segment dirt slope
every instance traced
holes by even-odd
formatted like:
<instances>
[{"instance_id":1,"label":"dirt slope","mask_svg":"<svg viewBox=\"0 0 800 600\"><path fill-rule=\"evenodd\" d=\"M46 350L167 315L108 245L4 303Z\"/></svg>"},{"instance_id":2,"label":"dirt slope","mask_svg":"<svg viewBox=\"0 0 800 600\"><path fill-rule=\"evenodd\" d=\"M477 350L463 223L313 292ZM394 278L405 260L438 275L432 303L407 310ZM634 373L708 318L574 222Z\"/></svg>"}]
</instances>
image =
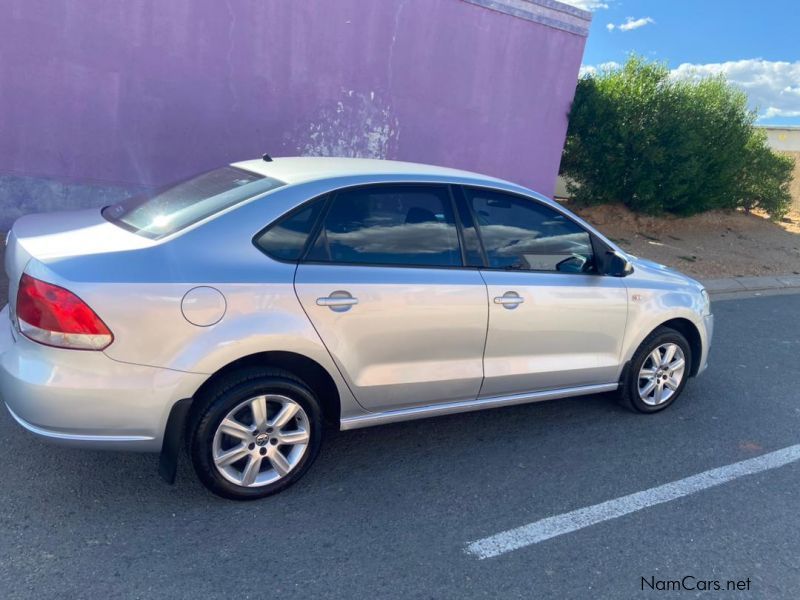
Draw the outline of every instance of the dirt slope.
<instances>
[{"instance_id":1,"label":"dirt slope","mask_svg":"<svg viewBox=\"0 0 800 600\"><path fill-rule=\"evenodd\" d=\"M703 278L768 275L800 274L800 210L793 210L781 223L774 223L759 215L748 215L740 211L715 211L687 218L641 216L631 212L621 205L606 205L575 209L568 201L563 203L632 253L676 268L690 275Z\"/></svg>"}]
</instances>

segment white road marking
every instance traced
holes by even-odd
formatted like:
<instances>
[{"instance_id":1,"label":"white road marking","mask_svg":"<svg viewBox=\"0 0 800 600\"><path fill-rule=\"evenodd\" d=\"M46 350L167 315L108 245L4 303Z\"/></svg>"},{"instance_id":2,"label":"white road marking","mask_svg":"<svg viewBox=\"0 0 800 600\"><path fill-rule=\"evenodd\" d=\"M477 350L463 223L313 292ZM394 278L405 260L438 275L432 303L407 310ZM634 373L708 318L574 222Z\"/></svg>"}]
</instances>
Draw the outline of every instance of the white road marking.
<instances>
[{"instance_id":1,"label":"white road marking","mask_svg":"<svg viewBox=\"0 0 800 600\"><path fill-rule=\"evenodd\" d=\"M613 519L656 505L664 503L749 475L777 468L800 460L800 443L789 447L725 466L713 469L679 480L559 515L546 518L469 543L466 548L467 553L481 559L490 558Z\"/></svg>"}]
</instances>

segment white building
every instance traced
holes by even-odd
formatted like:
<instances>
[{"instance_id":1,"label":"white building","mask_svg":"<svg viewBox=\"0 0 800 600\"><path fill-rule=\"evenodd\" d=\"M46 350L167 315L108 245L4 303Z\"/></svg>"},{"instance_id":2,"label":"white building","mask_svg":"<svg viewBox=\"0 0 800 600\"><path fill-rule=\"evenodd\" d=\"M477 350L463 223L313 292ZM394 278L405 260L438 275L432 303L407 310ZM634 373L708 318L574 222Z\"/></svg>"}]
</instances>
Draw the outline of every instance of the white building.
<instances>
[{"instance_id":1,"label":"white building","mask_svg":"<svg viewBox=\"0 0 800 600\"><path fill-rule=\"evenodd\" d=\"M775 150L785 152L800 152L800 126L773 126L759 126L760 129L764 129L766 132L769 146Z\"/></svg>"}]
</instances>

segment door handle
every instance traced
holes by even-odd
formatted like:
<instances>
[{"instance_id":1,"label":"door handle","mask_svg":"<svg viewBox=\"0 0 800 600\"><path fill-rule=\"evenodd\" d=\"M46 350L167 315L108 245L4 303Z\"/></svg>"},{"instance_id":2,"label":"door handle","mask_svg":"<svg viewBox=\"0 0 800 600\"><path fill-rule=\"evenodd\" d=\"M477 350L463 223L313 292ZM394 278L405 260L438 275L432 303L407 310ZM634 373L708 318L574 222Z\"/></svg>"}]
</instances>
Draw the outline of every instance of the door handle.
<instances>
[{"instance_id":1,"label":"door handle","mask_svg":"<svg viewBox=\"0 0 800 600\"><path fill-rule=\"evenodd\" d=\"M520 304L524 302L524 298L520 296L517 292L512 291L508 291L503 294L503 296L498 296L493 299L494 303L501 305L505 308L510 309L514 309Z\"/></svg>"},{"instance_id":2,"label":"door handle","mask_svg":"<svg viewBox=\"0 0 800 600\"><path fill-rule=\"evenodd\" d=\"M319 306L325 306L336 312L345 312L358 303L358 299L354 297L348 292L339 290L332 293L327 297L323 297L317 298L316 303Z\"/></svg>"},{"instance_id":3,"label":"door handle","mask_svg":"<svg viewBox=\"0 0 800 600\"><path fill-rule=\"evenodd\" d=\"M320 306L336 307L337 306L350 306L354 305L358 303L358 299L351 297L322 297L317 299L316 303Z\"/></svg>"}]
</instances>

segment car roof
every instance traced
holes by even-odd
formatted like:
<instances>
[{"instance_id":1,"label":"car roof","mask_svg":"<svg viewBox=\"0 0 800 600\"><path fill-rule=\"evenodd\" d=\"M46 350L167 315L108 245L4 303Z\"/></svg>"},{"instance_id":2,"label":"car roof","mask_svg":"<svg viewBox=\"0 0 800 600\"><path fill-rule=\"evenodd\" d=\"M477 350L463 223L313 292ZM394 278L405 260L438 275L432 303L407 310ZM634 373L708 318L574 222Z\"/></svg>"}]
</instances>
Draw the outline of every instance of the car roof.
<instances>
[{"instance_id":1,"label":"car roof","mask_svg":"<svg viewBox=\"0 0 800 600\"><path fill-rule=\"evenodd\" d=\"M497 184L519 188L522 187L504 180L472 172L450 168L417 163L375 159L335 157L276 157L269 161L261 159L233 163L232 166L267 176L291 184L296 184L325 179L353 176L367 176L388 177L401 175L405 178L418 176L423 179L442 178L464 181L471 181Z\"/></svg>"}]
</instances>

